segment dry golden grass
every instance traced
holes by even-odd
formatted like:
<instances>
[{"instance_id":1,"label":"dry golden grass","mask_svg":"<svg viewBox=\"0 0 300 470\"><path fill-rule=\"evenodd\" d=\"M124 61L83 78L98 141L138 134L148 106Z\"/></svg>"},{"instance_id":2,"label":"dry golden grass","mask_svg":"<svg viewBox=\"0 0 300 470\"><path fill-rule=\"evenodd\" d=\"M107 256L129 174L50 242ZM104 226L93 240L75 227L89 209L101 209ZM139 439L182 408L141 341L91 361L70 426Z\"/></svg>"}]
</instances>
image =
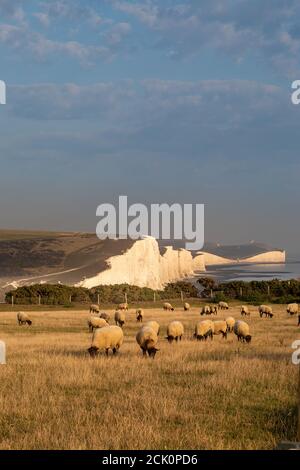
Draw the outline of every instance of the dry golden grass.
<instances>
[{"instance_id":1,"label":"dry golden grass","mask_svg":"<svg viewBox=\"0 0 300 470\"><path fill-rule=\"evenodd\" d=\"M177 311L167 313L157 309L145 310L145 320L156 319L162 324L162 331L159 342L160 349L154 360L142 358L134 337L139 326L136 322L134 311L129 311L124 331L125 340L118 356L106 358L103 354L93 360L88 356L87 349L90 345L91 335L87 329L88 312L78 311L32 312L33 326L17 326L15 313L0 312L0 338L7 344L7 364L0 367L0 449L263 449L274 448L279 441L296 439L296 411L297 367L291 364L291 342L300 337L295 318L288 317L283 306L274 306L276 317L272 320L259 318L255 306L249 321L253 338L251 345L238 343L234 334L229 334L227 341L218 336L211 342L201 343L192 339L194 325L200 318L197 308L189 312ZM164 338L167 323L172 319L182 320L186 329L185 339L180 343L170 345ZM225 313L219 312L218 319L230 315L240 318L237 305Z\"/></svg>"}]
</instances>

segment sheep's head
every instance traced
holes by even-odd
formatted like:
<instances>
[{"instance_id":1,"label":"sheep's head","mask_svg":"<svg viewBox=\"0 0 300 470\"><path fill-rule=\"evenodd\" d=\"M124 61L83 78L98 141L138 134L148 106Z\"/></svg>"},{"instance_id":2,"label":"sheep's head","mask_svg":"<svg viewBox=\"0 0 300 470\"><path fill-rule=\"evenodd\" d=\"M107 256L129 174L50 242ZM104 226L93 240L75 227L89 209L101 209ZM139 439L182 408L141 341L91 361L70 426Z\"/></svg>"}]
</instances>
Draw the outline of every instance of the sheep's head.
<instances>
[{"instance_id":1,"label":"sheep's head","mask_svg":"<svg viewBox=\"0 0 300 470\"><path fill-rule=\"evenodd\" d=\"M247 335L245 338L246 342L249 343L251 342L251 337L252 339L251 335Z\"/></svg>"},{"instance_id":2,"label":"sheep's head","mask_svg":"<svg viewBox=\"0 0 300 470\"><path fill-rule=\"evenodd\" d=\"M159 351L159 349L155 347L154 347L150 349L148 349L149 358L150 357L154 358L156 354L157 351Z\"/></svg>"},{"instance_id":3,"label":"sheep's head","mask_svg":"<svg viewBox=\"0 0 300 470\"><path fill-rule=\"evenodd\" d=\"M94 358L96 356L98 352L98 348L97 348L94 346L93 346L89 348L88 351L91 357Z\"/></svg>"}]
</instances>

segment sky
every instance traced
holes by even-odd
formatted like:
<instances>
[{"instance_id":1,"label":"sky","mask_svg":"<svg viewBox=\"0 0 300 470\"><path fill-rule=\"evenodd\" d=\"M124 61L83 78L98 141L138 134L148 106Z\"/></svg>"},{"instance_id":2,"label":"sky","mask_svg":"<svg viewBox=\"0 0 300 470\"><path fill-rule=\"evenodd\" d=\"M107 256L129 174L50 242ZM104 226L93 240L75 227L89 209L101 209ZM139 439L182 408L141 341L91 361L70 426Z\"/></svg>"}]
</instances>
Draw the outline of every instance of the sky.
<instances>
[{"instance_id":1,"label":"sky","mask_svg":"<svg viewBox=\"0 0 300 470\"><path fill-rule=\"evenodd\" d=\"M205 203L205 240L233 244L254 240L269 243L293 253L300 253L300 220L298 213L300 192L299 169L300 106L291 103L291 83L300 78L300 4L298 0L87 0L83 1L71 0L0 0L0 78L7 84L7 105L0 105L0 228L95 231L97 223L96 208L101 203L116 203L120 195L127 195L130 203Z\"/></svg>"}]
</instances>

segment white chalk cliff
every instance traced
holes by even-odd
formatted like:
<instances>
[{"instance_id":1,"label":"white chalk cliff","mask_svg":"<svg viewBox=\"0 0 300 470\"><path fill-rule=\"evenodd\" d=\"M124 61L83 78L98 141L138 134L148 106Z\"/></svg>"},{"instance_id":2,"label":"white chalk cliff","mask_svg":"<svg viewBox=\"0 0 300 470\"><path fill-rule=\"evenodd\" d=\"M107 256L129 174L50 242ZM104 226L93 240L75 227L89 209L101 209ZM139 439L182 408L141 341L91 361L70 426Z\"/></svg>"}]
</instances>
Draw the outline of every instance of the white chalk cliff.
<instances>
[{"instance_id":1,"label":"white chalk cliff","mask_svg":"<svg viewBox=\"0 0 300 470\"><path fill-rule=\"evenodd\" d=\"M188 276L193 276L195 271L205 271L204 258L201 254L193 258L192 253L184 249L177 250L170 246L166 247L163 254L160 253L159 246L155 238L146 236L143 240L138 240L122 255L113 256L106 260L108 268L95 276L85 279L76 285L79 286L90 288L100 285L117 284L127 283L141 287L149 287L153 289L163 289L164 285L170 282L177 281Z\"/></svg>"}]
</instances>

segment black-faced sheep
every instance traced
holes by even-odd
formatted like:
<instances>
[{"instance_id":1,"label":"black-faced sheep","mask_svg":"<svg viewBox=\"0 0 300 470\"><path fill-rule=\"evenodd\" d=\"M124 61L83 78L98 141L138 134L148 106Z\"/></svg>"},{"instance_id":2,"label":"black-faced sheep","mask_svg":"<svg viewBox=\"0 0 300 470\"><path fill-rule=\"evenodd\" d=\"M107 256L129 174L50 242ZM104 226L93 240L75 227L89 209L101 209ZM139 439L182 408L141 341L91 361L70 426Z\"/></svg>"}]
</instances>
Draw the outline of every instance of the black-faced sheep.
<instances>
[{"instance_id":1,"label":"black-faced sheep","mask_svg":"<svg viewBox=\"0 0 300 470\"><path fill-rule=\"evenodd\" d=\"M205 320L197 323L195 327L195 331L194 336L198 341L207 340L207 338L213 339L213 322L210 320Z\"/></svg>"},{"instance_id":2,"label":"black-faced sheep","mask_svg":"<svg viewBox=\"0 0 300 470\"><path fill-rule=\"evenodd\" d=\"M143 309L140 308L136 310L136 318L137 322L141 322L143 321L144 313Z\"/></svg>"},{"instance_id":3,"label":"black-faced sheep","mask_svg":"<svg viewBox=\"0 0 300 470\"><path fill-rule=\"evenodd\" d=\"M21 325L28 324L30 326L32 325L32 321L30 319L27 313L23 312L18 312L17 317L18 324Z\"/></svg>"},{"instance_id":4,"label":"black-faced sheep","mask_svg":"<svg viewBox=\"0 0 300 470\"><path fill-rule=\"evenodd\" d=\"M159 349L157 347L158 337L156 333L151 327L147 326L143 326L137 333L136 338L136 340L138 344L142 350L144 356L148 355L153 358L155 357L156 353Z\"/></svg>"},{"instance_id":5,"label":"black-faced sheep","mask_svg":"<svg viewBox=\"0 0 300 470\"><path fill-rule=\"evenodd\" d=\"M118 309L115 313L115 321L116 325L120 326L122 328L125 323L125 312L123 311L118 311Z\"/></svg>"},{"instance_id":6,"label":"black-faced sheep","mask_svg":"<svg viewBox=\"0 0 300 470\"><path fill-rule=\"evenodd\" d=\"M117 326L105 326L107 327L99 328L95 329L93 334L91 346L88 350L91 357L95 357L98 354L99 350L105 350L107 356L110 348L114 355L118 351L121 346L123 342L124 336L123 332L121 328Z\"/></svg>"},{"instance_id":7,"label":"black-faced sheep","mask_svg":"<svg viewBox=\"0 0 300 470\"><path fill-rule=\"evenodd\" d=\"M184 328L181 322L179 321L173 321L171 322L170 322L167 328L167 334L166 339L168 339L169 343L172 343L174 339L176 341L181 340L184 333Z\"/></svg>"},{"instance_id":8,"label":"black-faced sheep","mask_svg":"<svg viewBox=\"0 0 300 470\"><path fill-rule=\"evenodd\" d=\"M234 328L234 332L236 335L238 339L238 341L245 342L249 343L251 340L250 330L249 325L245 322L241 320L237 320L235 323Z\"/></svg>"}]
</instances>

